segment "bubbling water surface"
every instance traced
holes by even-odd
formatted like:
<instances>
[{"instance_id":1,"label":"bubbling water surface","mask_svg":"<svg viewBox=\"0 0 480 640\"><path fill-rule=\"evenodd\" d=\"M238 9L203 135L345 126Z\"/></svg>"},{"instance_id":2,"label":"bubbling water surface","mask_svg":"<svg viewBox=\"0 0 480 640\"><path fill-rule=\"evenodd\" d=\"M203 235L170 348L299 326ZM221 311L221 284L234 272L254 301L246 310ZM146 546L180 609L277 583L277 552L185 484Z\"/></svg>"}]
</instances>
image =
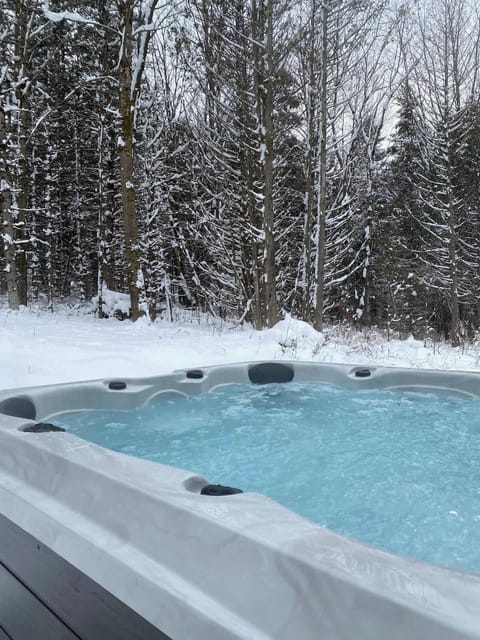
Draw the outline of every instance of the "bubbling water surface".
<instances>
[{"instance_id":1,"label":"bubbling water surface","mask_svg":"<svg viewBox=\"0 0 480 640\"><path fill-rule=\"evenodd\" d=\"M81 437L110 449L154 461L187 469L205 476L212 483L221 483L264 494L305 517L334 531L399 554L467 571L480 572L480 401L441 395L379 390L361 391L344 390L325 385L291 383L260 386L226 385L197 396L169 395L148 406L124 411L84 411L58 415L57 423Z\"/></svg>"}]
</instances>

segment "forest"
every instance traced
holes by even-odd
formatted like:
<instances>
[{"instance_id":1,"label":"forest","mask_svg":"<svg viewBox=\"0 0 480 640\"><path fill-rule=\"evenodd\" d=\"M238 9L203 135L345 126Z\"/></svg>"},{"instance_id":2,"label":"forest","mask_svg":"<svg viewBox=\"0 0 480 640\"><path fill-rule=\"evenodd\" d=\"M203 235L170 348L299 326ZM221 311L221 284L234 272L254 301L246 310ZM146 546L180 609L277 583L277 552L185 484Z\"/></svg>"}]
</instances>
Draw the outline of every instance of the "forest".
<instances>
[{"instance_id":1,"label":"forest","mask_svg":"<svg viewBox=\"0 0 480 640\"><path fill-rule=\"evenodd\" d=\"M454 347L479 336L480 321L480 9L474 0L76 0L0 0L0 196L2 223L0 245L0 297L11 310L40 302L53 311L61 301L86 302L96 298L99 318L105 314L102 298L111 290L130 294L130 319L170 317L176 305L251 324L257 329L272 326L287 312L322 331L326 323L379 328L407 337L444 336Z\"/></svg>"}]
</instances>

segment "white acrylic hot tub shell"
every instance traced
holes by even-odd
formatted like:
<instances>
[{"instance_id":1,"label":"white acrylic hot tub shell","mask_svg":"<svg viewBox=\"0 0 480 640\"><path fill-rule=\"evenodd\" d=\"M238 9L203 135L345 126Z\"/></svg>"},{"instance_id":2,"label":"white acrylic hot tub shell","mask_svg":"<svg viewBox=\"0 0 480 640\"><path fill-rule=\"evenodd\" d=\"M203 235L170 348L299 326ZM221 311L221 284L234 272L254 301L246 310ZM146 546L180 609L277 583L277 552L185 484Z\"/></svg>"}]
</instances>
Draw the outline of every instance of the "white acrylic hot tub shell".
<instances>
[{"instance_id":1,"label":"white acrylic hot tub shell","mask_svg":"<svg viewBox=\"0 0 480 640\"><path fill-rule=\"evenodd\" d=\"M354 640L448 640L480 638L480 576L454 571L389 554L326 530L300 517L263 496L250 493L221 497L202 496L199 491L208 481L189 472L112 452L67 433L26 434L20 429L33 421L0 415L0 512L70 562L175 640ZM202 380L188 380L183 371L167 376L129 381L126 391L109 391L106 380L1 392L0 399L19 396L31 399L37 408L36 422L67 410L108 407L129 407L144 403L167 390L194 394L228 382L249 382L247 364L205 368ZM321 365L291 362L297 380L313 380L356 388L439 388L480 397L480 374L373 368L371 378L355 379L352 365Z\"/></svg>"}]
</instances>

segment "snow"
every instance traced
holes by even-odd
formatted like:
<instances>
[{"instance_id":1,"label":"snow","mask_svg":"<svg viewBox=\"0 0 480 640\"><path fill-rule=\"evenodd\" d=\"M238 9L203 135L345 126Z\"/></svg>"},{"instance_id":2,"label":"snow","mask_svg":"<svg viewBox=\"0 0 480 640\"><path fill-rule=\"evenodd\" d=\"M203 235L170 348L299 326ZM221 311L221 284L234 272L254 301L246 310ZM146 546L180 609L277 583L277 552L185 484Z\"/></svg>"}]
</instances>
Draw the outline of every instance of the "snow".
<instances>
[{"instance_id":1,"label":"snow","mask_svg":"<svg viewBox=\"0 0 480 640\"><path fill-rule=\"evenodd\" d=\"M45 3L42 8L45 18L51 21L56 23L65 20L69 21L82 23L86 24L90 24L93 22L91 20L82 16L76 12L65 11L61 12L54 12L50 11L48 7L48 3Z\"/></svg>"},{"instance_id":2,"label":"snow","mask_svg":"<svg viewBox=\"0 0 480 640\"><path fill-rule=\"evenodd\" d=\"M102 289L102 310L107 317L115 316L115 312L122 313L124 317L128 317L130 313L130 298L129 294L109 290L105 285ZM92 300L92 304L96 310L98 307L98 296L96 296Z\"/></svg>"},{"instance_id":3,"label":"snow","mask_svg":"<svg viewBox=\"0 0 480 640\"><path fill-rule=\"evenodd\" d=\"M480 343L454 349L444 343L425 342L413 339L388 341L378 332L363 333L340 327L327 329L321 334L305 323L288 316L272 328L264 331L255 331L249 325L237 326L177 309L173 310L175 321L159 320L152 324L145 317L134 323L112 318L101 320L90 313L65 306L54 313L32 308L15 311L0 308L0 389L109 377L136 377L169 373L176 368L192 368L241 361L276 359L450 369L480 370ZM112 308L123 303L114 292L105 296Z\"/></svg>"},{"instance_id":4,"label":"snow","mask_svg":"<svg viewBox=\"0 0 480 640\"><path fill-rule=\"evenodd\" d=\"M317 331L310 325L303 321L295 319L288 314L285 314L285 318L277 323L273 328L263 331L264 336L268 337L277 343L283 349L296 349L300 343L302 349L307 350L307 349L316 350L322 346L325 342L324 334Z\"/></svg>"},{"instance_id":5,"label":"snow","mask_svg":"<svg viewBox=\"0 0 480 640\"><path fill-rule=\"evenodd\" d=\"M141 269L137 270L136 286L139 289L143 289L144 287L144 278L143 273Z\"/></svg>"},{"instance_id":6,"label":"snow","mask_svg":"<svg viewBox=\"0 0 480 640\"><path fill-rule=\"evenodd\" d=\"M267 149L266 145L263 143L261 143L259 149L260 159L260 163L264 163L265 161L265 157Z\"/></svg>"}]
</instances>

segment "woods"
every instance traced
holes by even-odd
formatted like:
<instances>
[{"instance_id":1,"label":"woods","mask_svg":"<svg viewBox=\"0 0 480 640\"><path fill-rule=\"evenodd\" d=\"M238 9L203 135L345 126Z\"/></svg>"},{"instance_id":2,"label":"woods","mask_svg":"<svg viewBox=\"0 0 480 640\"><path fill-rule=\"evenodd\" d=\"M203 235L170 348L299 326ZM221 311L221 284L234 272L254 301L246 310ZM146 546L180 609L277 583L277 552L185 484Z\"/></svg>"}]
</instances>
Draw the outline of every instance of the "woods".
<instances>
[{"instance_id":1,"label":"woods","mask_svg":"<svg viewBox=\"0 0 480 640\"><path fill-rule=\"evenodd\" d=\"M255 328L271 327L286 311L322 330L324 322L378 327L420 337L443 335L457 346L480 331L480 18L477 4L468 0L422 0L418 2L339 0L173 0L53 1L47 6L37 0L0 0L0 167L1 195L0 290L12 310L39 301L54 309L57 300L87 301L98 295L98 316L103 315L102 296L107 289L130 293L131 317L170 315L176 305L252 323Z\"/></svg>"}]
</instances>

